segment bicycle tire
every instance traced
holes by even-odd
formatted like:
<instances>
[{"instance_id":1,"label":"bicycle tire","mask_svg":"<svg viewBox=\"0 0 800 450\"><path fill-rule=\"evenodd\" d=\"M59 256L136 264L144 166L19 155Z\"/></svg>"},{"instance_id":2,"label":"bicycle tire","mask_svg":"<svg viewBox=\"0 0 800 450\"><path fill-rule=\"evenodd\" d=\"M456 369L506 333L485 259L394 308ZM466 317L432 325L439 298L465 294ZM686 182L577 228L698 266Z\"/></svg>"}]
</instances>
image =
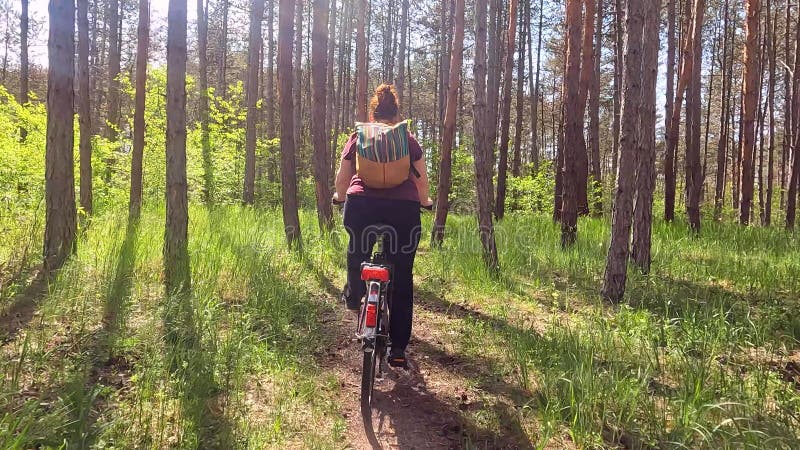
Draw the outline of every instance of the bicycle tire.
<instances>
[{"instance_id":1,"label":"bicycle tire","mask_svg":"<svg viewBox=\"0 0 800 450\"><path fill-rule=\"evenodd\" d=\"M369 422L371 423L372 412L371 411L371 401L374 388L375 372L378 355L378 348L368 351L363 352L362 374L361 385L361 412L365 423Z\"/></svg>"}]
</instances>

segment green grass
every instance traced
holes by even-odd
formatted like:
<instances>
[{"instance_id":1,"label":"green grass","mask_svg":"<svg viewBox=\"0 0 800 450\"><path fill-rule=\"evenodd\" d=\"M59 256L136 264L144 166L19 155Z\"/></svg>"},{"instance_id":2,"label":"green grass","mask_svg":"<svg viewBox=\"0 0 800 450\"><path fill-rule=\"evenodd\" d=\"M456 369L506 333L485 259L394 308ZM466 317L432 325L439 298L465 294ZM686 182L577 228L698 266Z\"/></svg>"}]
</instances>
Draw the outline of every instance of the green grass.
<instances>
[{"instance_id":1,"label":"green grass","mask_svg":"<svg viewBox=\"0 0 800 450\"><path fill-rule=\"evenodd\" d=\"M582 218L577 246L567 252L560 250L557 227L544 215L510 215L497 227L502 273L496 277L484 271L473 218L456 216L449 221L444 249L431 251L427 242L430 225L427 217L416 268L419 301L416 316L441 342L419 339L412 343L419 353L460 363L446 367L483 405L457 412L464 426L463 446L485 448L513 440L537 447L800 448L800 391L786 370L789 358L798 358L800 331L800 241L780 229L744 228L729 224L706 224L700 237L691 237L685 225L657 223L654 229L652 274L643 276L631 270L624 304L612 307L598 298L609 232L607 221ZM319 235L313 211L302 212L304 250L286 251L280 211L226 207L210 210L194 206L190 212L190 252L193 290L190 296L165 298L161 282L163 209L146 210L139 224L129 225L122 214L96 216L81 236L78 253L49 285L31 320L2 347L0 359L0 448L146 448L343 448L350 442L340 410L339 382L315 357L333 342L318 318L332 308L344 271L344 235ZM14 290L3 291L0 308L7 309ZM10 254L13 241L3 242L3 252Z\"/></svg>"}]
</instances>

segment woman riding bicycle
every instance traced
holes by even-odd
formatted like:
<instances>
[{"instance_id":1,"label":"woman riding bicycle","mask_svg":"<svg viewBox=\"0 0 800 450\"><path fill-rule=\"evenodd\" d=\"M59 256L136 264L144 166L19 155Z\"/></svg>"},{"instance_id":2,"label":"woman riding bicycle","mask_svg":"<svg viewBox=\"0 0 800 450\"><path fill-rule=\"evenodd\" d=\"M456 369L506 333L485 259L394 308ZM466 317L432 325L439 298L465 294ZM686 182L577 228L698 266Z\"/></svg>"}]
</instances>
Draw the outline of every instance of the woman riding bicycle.
<instances>
[{"instance_id":1,"label":"woman riding bicycle","mask_svg":"<svg viewBox=\"0 0 800 450\"><path fill-rule=\"evenodd\" d=\"M334 202L346 198L343 221L350 238L347 254L347 285L343 295L348 309L358 311L366 288L360 276L360 264L369 258L376 238L374 226L381 225L391 227L390 239L396 242L385 242L384 249L388 259L394 266L392 283L393 287L390 315L390 336L392 344L388 363L395 367L406 367L405 350L411 335L413 299L413 286L412 269L421 231L420 207L430 207L433 203L429 196L429 186L424 155L418 142L401 121L396 91L392 85L380 84L369 104L370 124L357 124L358 132L353 134L344 146L335 183ZM381 143L393 140L398 144L387 144L392 155L398 154L411 160L402 168L378 168L385 171L381 182L365 172L377 163L368 161L370 151L379 154L386 151L381 149ZM397 183L386 183L386 170L406 170L409 176L401 172ZM375 160L384 161L378 155Z\"/></svg>"}]
</instances>

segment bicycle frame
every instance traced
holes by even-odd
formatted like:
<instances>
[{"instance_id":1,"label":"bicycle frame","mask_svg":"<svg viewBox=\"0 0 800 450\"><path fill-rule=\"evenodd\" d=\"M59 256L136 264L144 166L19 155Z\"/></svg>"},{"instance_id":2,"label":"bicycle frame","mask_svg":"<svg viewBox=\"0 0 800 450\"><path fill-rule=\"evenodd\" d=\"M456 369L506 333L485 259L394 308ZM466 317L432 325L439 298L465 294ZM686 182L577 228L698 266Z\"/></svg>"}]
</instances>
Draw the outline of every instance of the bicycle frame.
<instances>
[{"instance_id":1,"label":"bicycle frame","mask_svg":"<svg viewBox=\"0 0 800 450\"><path fill-rule=\"evenodd\" d=\"M389 321L391 294L391 278L393 267L385 258L384 245L385 234L381 234L376 242L377 248L370 260L361 264L361 278L366 284L366 300L363 305L359 319L359 325L360 331L357 336L361 340L363 352L376 352L380 361L379 368L379 374L383 374L383 357L389 344Z\"/></svg>"}]
</instances>

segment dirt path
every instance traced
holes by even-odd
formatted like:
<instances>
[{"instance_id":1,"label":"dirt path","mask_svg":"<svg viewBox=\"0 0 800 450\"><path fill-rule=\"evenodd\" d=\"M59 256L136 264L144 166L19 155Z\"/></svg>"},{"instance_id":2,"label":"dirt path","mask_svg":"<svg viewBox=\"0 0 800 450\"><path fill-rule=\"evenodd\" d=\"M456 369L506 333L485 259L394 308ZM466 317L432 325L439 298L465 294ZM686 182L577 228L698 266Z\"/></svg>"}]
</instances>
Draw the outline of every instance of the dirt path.
<instances>
[{"instance_id":1,"label":"dirt path","mask_svg":"<svg viewBox=\"0 0 800 450\"><path fill-rule=\"evenodd\" d=\"M469 417L468 412L484 407L480 399L485 393L481 387L467 387L473 385L476 362L471 362L449 352L442 336L445 332L441 324L426 320L427 313L416 314L412 339L408 349L410 369L406 371L391 369L382 381L376 382L372 415L372 433L363 423L359 405L361 362L360 344L352 338L356 323L356 316L329 298L326 315L323 319L324 329L334 344L322 359L323 368L336 374L342 389L340 401L342 414L347 422L351 448L415 449L476 447L481 448L530 448L531 444L520 429L514 429L514 420L508 420L512 430L489 430L476 425ZM423 302L415 307L423 312L426 306Z\"/></svg>"}]
</instances>

